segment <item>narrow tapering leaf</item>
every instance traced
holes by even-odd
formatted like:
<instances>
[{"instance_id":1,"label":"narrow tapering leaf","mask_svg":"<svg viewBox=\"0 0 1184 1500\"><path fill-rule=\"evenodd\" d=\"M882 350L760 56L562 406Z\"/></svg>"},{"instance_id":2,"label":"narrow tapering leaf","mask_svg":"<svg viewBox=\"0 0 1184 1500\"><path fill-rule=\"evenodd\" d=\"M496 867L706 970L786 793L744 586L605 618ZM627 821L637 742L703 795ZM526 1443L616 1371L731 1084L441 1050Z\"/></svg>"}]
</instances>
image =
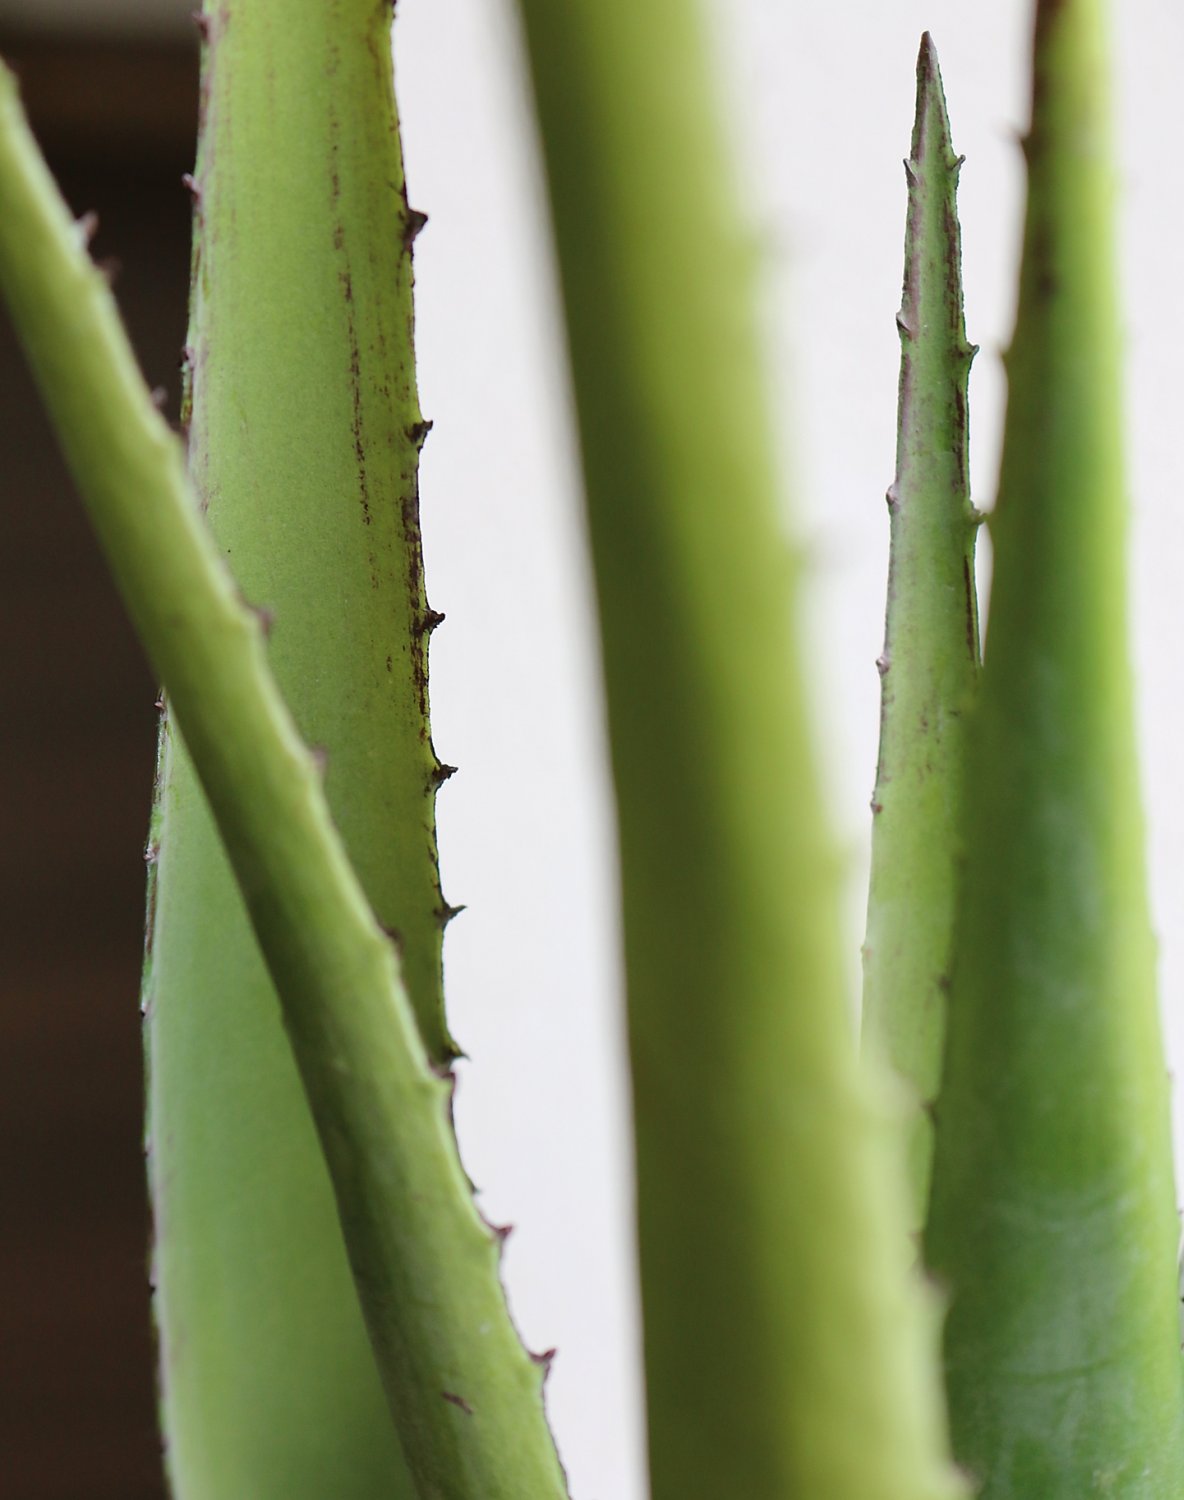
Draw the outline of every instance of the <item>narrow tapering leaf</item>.
<instances>
[{"instance_id":1,"label":"narrow tapering leaf","mask_svg":"<svg viewBox=\"0 0 1184 1500\"><path fill-rule=\"evenodd\" d=\"M441 1065L451 1056L440 997L441 901L434 846L434 757L426 714L427 609L420 561L417 466L422 427L412 358L411 231L391 86L389 17L364 2L301 10L270 0L233 0L203 9L202 117L193 192L195 241L187 372L190 468L211 524L242 588L270 614L270 660L305 739L325 749L328 800L369 899L386 927L399 935L403 972L429 1054ZM145 996L157 1315L168 1465L179 1496L367 1495L406 1488L351 1279L325 1169L270 982L193 767L181 742L167 735L161 789L161 848Z\"/></svg>"},{"instance_id":2,"label":"narrow tapering leaf","mask_svg":"<svg viewBox=\"0 0 1184 1500\"><path fill-rule=\"evenodd\" d=\"M823 818L800 665L793 645L792 564L782 530L754 318L755 264L732 193L696 6L683 0L522 0L565 296L598 594L621 852L651 1476L653 1500L716 1500L725 1495L911 1500L956 1494L959 1483L944 1461L934 1318L910 1272L901 1145L891 1110L860 1070L845 1002L838 914L841 863Z\"/></svg>"},{"instance_id":3,"label":"narrow tapering leaf","mask_svg":"<svg viewBox=\"0 0 1184 1500\"><path fill-rule=\"evenodd\" d=\"M939 1107L927 1254L952 1294L945 1350L955 1449L989 1500L1080 1500L1084 1496L1170 1500L1184 1493L1181 1371L1175 1300L1176 1222L1169 1141L1167 1085L1157 1018L1128 655L1122 408L1114 244L1114 185L1108 108L1110 49L1102 0L1045 0L1037 8L1028 201L1016 332L1008 360L1010 391L998 505L992 520L995 568L983 679L969 734L966 861L956 926L945 1072Z\"/></svg>"},{"instance_id":4,"label":"narrow tapering leaf","mask_svg":"<svg viewBox=\"0 0 1184 1500\"><path fill-rule=\"evenodd\" d=\"M417 1492L444 1500L561 1500L566 1488L542 1410L543 1366L524 1352L509 1319L498 1277L499 1239L478 1214L456 1152L450 1117L450 1082L433 1068L421 1039L394 943L374 916L332 821L322 785L323 758L303 745L267 664L263 619L243 600L205 526L187 482L181 445L156 413L123 333L106 282L92 265L22 119L11 74L0 71L0 280L105 552L202 781L283 1005L284 1020L328 1165L369 1332ZM271 1432L275 1467L284 1466L283 1450L320 1411L311 1406ZM245 1233L203 1250L229 1277L250 1246ZM299 1251L266 1238L258 1245L273 1275L286 1276L285 1255ZM192 1493L238 1500L253 1492L195 1486ZM374 33L373 67L384 66L385 26ZM229 1045L220 1060L227 1072L244 1066ZM386 1476L375 1464L373 1495L386 1495ZM321 1379L330 1386L343 1372L326 1366ZM241 1309L218 1306L212 1314L225 1319ZM168 850L167 806L160 833ZM340 1493L330 1480L321 1495Z\"/></svg>"},{"instance_id":5,"label":"narrow tapering leaf","mask_svg":"<svg viewBox=\"0 0 1184 1500\"><path fill-rule=\"evenodd\" d=\"M954 900L954 879L966 712L973 694L978 667L978 627L974 567L976 518L969 499L967 385L973 350L965 336L956 191L961 159L954 154L936 50L926 33L918 57L915 125L906 171L908 190L903 298L898 323L901 344L896 471L889 493L890 555L885 644L880 661L882 700L864 971L864 1032L916 1094L918 1106L931 1106L938 1086ZM932 1123L925 1108L917 1107L910 1130L909 1167L914 1198L913 1228L923 1223L932 1157Z\"/></svg>"}]
</instances>

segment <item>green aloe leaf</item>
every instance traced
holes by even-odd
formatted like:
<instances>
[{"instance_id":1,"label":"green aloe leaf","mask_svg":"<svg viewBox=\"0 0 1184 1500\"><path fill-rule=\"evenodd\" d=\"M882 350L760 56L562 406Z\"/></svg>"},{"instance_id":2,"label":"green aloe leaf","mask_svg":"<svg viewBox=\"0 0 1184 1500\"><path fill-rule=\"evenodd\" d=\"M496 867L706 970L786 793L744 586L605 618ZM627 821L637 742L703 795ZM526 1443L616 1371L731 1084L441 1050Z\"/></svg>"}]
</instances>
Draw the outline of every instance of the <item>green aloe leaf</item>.
<instances>
[{"instance_id":1,"label":"green aloe leaf","mask_svg":"<svg viewBox=\"0 0 1184 1500\"><path fill-rule=\"evenodd\" d=\"M598 596L621 856L651 1476L653 1500L719 1500L719 1496L807 1496L838 1500L935 1500L962 1492L944 1453L935 1307L912 1277L899 1123L881 1088L860 1069L846 1005L838 915L841 861L824 819L794 626L794 567L783 531L754 315L755 259L733 198L696 6L680 0L522 0L563 285Z\"/></svg>"},{"instance_id":2,"label":"green aloe leaf","mask_svg":"<svg viewBox=\"0 0 1184 1500\"><path fill-rule=\"evenodd\" d=\"M916 114L907 172L908 197L903 298L898 320L901 344L896 475L888 495L891 535L885 647L880 661L882 704L864 970L863 1029L925 1106L932 1105L939 1083L947 977L952 931L966 714L974 695L979 660L974 554L977 519L969 495L967 382L974 351L965 334L956 190L961 159L954 153L936 51L926 33L918 55ZM914 1194L913 1228L923 1224L932 1158L932 1124L927 1112L918 1108L910 1132L909 1165Z\"/></svg>"},{"instance_id":3,"label":"green aloe leaf","mask_svg":"<svg viewBox=\"0 0 1184 1500\"><path fill-rule=\"evenodd\" d=\"M203 21L202 123L193 182L195 241L187 374L190 470L218 540L247 596L265 605L271 621L269 660L305 739L326 748L328 802L376 913L399 938L404 979L432 1058L442 1064L451 1056L439 993L442 910L434 842L435 761L426 714L427 611L419 547L417 461L423 427L413 369L410 232L389 68L389 22L373 6L315 7L299 18L269 0L206 5ZM149 1086L150 1170L156 1231L154 1270L168 1467L177 1497L410 1495L350 1272L327 1171L266 967L190 757L166 724L154 845L159 851L144 990Z\"/></svg>"},{"instance_id":4,"label":"green aloe leaf","mask_svg":"<svg viewBox=\"0 0 1184 1500\"><path fill-rule=\"evenodd\" d=\"M441 1066L452 1056L441 1000L441 935L447 912L437 877L433 804L440 771L427 722L426 651L433 616L424 597L416 469L425 427L417 402L412 346L411 243L417 220L407 206L389 65L389 18L357 3L300 17L269 0L239 0L205 8L202 126L194 178L195 246L189 350L189 464L212 525L243 589L271 615L269 658L305 738L326 748L329 805L377 915L399 938L403 974L430 1056ZM204 1475L198 1492L270 1494L407 1491L349 1272L328 1180L272 987L192 765L181 744L166 734L148 1005L151 1165L157 1228L156 1276L170 1467L175 1476Z\"/></svg>"},{"instance_id":5,"label":"green aloe leaf","mask_svg":"<svg viewBox=\"0 0 1184 1500\"><path fill-rule=\"evenodd\" d=\"M955 1454L981 1482L985 1500L1079 1500L1086 1495L1162 1500L1184 1494L1184 1430L1175 1286L1176 1236L1165 1070L1157 1014L1128 658L1122 399L1113 220L1115 191L1108 102L1110 48L1102 0L1043 0L1037 7L1027 215L998 506L991 522L995 568L983 679L970 733L965 868L956 926L945 1072L939 1103L927 1257L952 1294L945 1346Z\"/></svg>"}]
</instances>

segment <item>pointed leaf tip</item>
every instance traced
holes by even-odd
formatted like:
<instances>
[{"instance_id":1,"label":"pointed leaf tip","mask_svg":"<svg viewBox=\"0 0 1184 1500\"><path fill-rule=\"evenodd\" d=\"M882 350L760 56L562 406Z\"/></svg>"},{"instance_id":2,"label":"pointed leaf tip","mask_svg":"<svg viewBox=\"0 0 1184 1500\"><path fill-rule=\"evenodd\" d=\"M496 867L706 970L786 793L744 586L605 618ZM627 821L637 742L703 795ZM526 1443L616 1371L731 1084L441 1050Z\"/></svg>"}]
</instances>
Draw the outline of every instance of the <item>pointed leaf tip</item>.
<instances>
[{"instance_id":1,"label":"pointed leaf tip","mask_svg":"<svg viewBox=\"0 0 1184 1500\"><path fill-rule=\"evenodd\" d=\"M917 57L916 72L918 87L918 101L929 91L935 88L940 92L942 88L941 70L937 51L930 32L926 31L922 36ZM944 113L944 93L942 101Z\"/></svg>"},{"instance_id":2,"label":"pointed leaf tip","mask_svg":"<svg viewBox=\"0 0 1184 1500\"><path fill-rule=\"evenodd\" d=\"M937 144L947 158L953 158L951 131L938 55L930 33L926 32L922 35L916 66L916 113L910 154L914 163L920 166L924 156L933 146L932 133L936 132Z\"/></svg>"}]
</instances>

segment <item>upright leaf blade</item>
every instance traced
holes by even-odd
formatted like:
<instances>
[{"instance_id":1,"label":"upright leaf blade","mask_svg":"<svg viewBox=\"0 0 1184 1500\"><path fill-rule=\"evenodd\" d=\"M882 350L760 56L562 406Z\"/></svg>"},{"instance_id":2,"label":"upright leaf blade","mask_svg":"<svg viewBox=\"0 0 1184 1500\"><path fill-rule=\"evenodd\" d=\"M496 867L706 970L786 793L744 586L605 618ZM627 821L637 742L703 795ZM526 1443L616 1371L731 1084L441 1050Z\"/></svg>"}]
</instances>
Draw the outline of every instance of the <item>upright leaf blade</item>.
<instances>
[{"instance_id":1,"label":"upright leaf blade","mask_svg":"<svg viewBox=\"0 0 1184 1500\"><path fill-rule=\"evenodd\" d=\"M402 967L428 1049L439 1064L450 1058L440 990L441 909L434 840L434 760L426 714L426 605L419 554L417 464L420 426L411 341L411 240L391 85L389 18L361 3L293 10L268 0L205 4L201 131L193 181L195 241L187 363L190 468L217 537L246 593L271 615L269 658L305 737L326 749L329 803L377 913L400 936ZM352 1284L327 1173L265 966L193 766L179 738L166 732L153 929L145 994L157 1316L168 1465L178 1497L407 1494L408 1489Z\"/></svg>"},{"instance_id":2,"label":"upright leaf blade","mask_svg":"<svg viewBox=\"0 0 1184 1500\"><path fill-rule=\"evenodd\" d=\"M996 563L983 678L971 735L965 870L959 907L927 1252L953 1296L945 1338L955 1453L981 1480L986 1500L1066 1500L1095 1495L1161 1500L1184 1493L1184 1431L1174 1272L1177 1232L1169 1141L1167 1085L1158 1026L1128 660L1122 406L1115 274L1107 35L1102 0L1044 0L1037 6L1028 203L1016 333L1008 361L1010 392L998 506L991 521Z\"/></svg>"},{"instance_id":3,"label":"upright leaf blade","mask_svg":"<svg viewBox=\"0 0 1184 1500\"><path fill-rule=\"evenodd\" d=\"M964 748L964 718L975 689L979 659L974 547L977 522L969 494L967 384L974 351L965 338L956 191L961 159L954 153L936 51L927 33L918 55L916 113L909 161L904 288L898 323L901 345L896 475L888 494L891 534L885 646L881 659L882 703L864 970L863 1029L925 1106L933 1103L939 1080L952 926ZM914 1200L913 1228L923 1224L932 1158L932 1125L927 1112L918 1108L910 1128L909 1167Z\"/></svg>"},{"instance_id":4,"label":"upright leaf blade","mask_svg":"<svg viewBox=\"0 0 1184 1500\"><path fill-rule=\"evenodd\" d=\"M910 1275L902 1163L890 1111L859 1069L844 997L838 915L840 862L823 817L793 626L792 564L777 512L777 486L753 315L754 258L740 227L695 5L678 0L522 0L565 299L597 586L621 852L651 1479L654 1500L719 1500L719 1496L825 1496L827 1500L933 1500L960 1492L944 1458L931 1312Z\"/></svg>"}]
</instances>

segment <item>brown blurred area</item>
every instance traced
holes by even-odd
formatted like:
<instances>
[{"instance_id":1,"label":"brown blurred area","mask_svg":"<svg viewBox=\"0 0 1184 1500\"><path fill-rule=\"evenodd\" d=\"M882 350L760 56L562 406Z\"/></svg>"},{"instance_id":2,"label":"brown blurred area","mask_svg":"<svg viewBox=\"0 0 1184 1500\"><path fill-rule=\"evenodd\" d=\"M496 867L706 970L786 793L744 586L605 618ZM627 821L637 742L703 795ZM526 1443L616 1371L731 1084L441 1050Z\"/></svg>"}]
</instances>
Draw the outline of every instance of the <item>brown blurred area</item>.
<instances>
[{"instance_id":1,"label":"brown blurred area","mask_svg":"<svg viewBox=\"0 0 1184 1500\"><path fill-rule=\"evenodd\" d=\"M0 311L0 958L0 1496L5 1500L147 1500L164 1495L156 1427L148 1281L148 1222L141 1142L142 1067L137 991L142 938L143 860L155 741L154 686L106 574L4 314ZM197 50L192 43L137 45L8 31L0 20L0 52L19 73L27 110L73 211L95 211L101 220L93 252L119 262L115 288L149 382L167 388L169 413L176 417L188 271L189 200L179 178L193 163Z\"/></svg>"}]
</instances>

